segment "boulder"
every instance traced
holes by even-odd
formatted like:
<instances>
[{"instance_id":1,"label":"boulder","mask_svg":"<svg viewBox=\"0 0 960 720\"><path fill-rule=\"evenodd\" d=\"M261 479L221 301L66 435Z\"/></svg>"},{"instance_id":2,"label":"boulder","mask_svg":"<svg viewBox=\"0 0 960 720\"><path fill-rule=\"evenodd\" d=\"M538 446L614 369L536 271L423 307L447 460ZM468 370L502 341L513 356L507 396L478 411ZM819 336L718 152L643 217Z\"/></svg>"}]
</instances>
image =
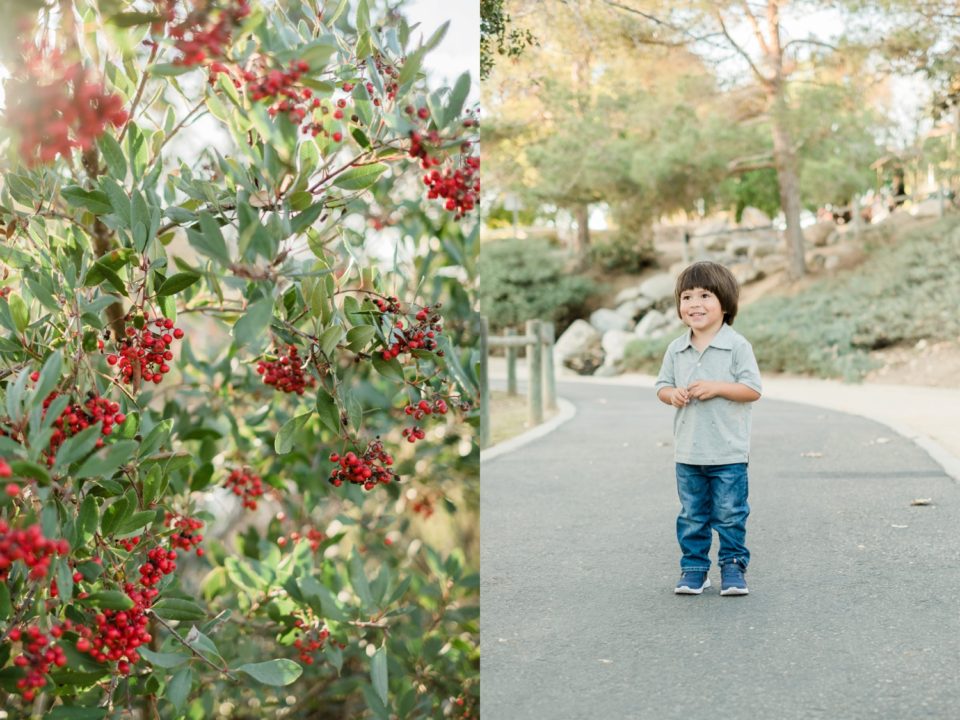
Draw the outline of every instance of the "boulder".
<instances>
[{"instance_id":1,"label":"boulder","mask_svg":"<svg viewBox=\"0 0 960 720\"><path fill-rule=\"evenodd\" d=\"M707 236L728 230L730 226L729 220L724 216L715 216L706 219L693 229L691 233L693 237Z\"/></svg>"},{"instance_id":2,"label":"boulder","mask_svg":"<svg viewBox=\"0 0 960 720\"><path fill-rule=\"evenodd\" d=\"M771 218L761 210L754 207L748 206L743 209L740 222L740 227L766 227L772 224Z\"/></svg>"},{"instance_id":3,"label":"boulder","mask_svg":"<svg viewBox=\"0 0 960 720\"><path fill-rule=\"evenodd\" d=\"M832 219L830 220L823 220L816 223L803 229L803 235L806 242L815 247L821 247L827 245L830 241L832 235L836 236L837 232L837 225Z\"/></svg>"},{"instance_id":4,"label":"boulder","mask_svg":"<svg viewBox=\"0 0 960 720\"><path fill-rule=\"evenodd\" d=\"M602 334L589 323L579 318L573 322L555 342L553 352L555 362L565 364L572 358L593 352L599 353Z\"/></svg>"},{"instance_id":5,"label":"boulder","mask_svg":"<svg viewBox=\"0 0 960 720\"><path fill-rule=\"evenodd\" d=\"M601 345L604 352L604 366L608 366L619 367L624 357L626 347L631 342L637 340L637 336L630 332L616 330L612 330L604 333L601 341Z\"/></svg>"},{"instance_id":6,"label":"boulder","mask_svg":"<svg viewBox=\"0 0 960 720\"><path fill-rule=\"evenodd\" d=\"M614 311L625 317L629 318L631 322L636 322L642 315L653 307L654 303L652 300L644 296L621 303Z\"/></svg>"},{"instance_id":7,"label":"boulder","mask_svg":"<svg viewBox=\"0 0 960 720\"><path fill-rule=\"evenodd\" d=\"M619 305L628 301L635 300L641 297L643 294L638 283L638 285L621 290L615 297L615 303Z\"/></svg>"},{"instance_id":8,"label":"boulder","mask_svg":"<svg viewBox=\"0 0 960 720\"><path fill-rule=\"evenodd\" d=\"M669 316L664 313L657 310L651 310L639 321L633 331L634 335L642 339L652 339L658 337L668 330L671 324Z\"/></svg>"},{"instance_id":9,"label":"boulder","mask_svg":"<svg viewBox=\"0 0 960 720\"><path fill-rule=\"evenodd\" d=\"M590 314L590 324L601 333L611 330L628 330L632 323L631 319L613 310L606 308L601 308Z\"/></svg>"},{"instance_id":10,"label":"boulder","mask_svg":"<svg viewBox=\"0 0 960 720\"><path fill-rule=\"evenodd\" d=\"M764 275L768 275L785 270L787 266L787 261L785 256L781 254L772 254L757 259L755 265Z\"/></svg>"},{"instance_id":11,"label":"boulder","mask_svg":"<svg viewBox=\"0 0 960 720\"><path fill-rule=\"evenodd\" d=\"M769 237L759 238L755 240L748 254L751 259L761 258L776 254L782 250L782 241L774 235Z\"/></svg>"},{"instance_id":12,"label":"boulder","mask_svg":"<svg viewBox=\"0 0 960 720\"><path fill-rule=\"evenodd\" d=\"M725 247L725 252L736 257L745 257L749 255L755 243L751 238L742 237L734 237L728 241Z\"/></svg>"},{"instance_id":13,"label":"boulder","mask_svg":"<svg viewBox=\"0 0 960 720\"><path fill-rule=\"evenodd\" d=\"M762 279L763 274L753 263L738 263L728 267L741 286L748 284L757 280Z\"/></svg>"},{"instance_id":14,"label":"boulder","mask_svg":"<svg viewBox=\"0 0 960 720\"><path fill-rule=\"evenodd\" d=\"M640 286L641 294L652 300L655 305L667 299L672 299L674 295L676 282L676 277L666 273L660 273L644 281Z\"/></svg>"}]
</instances>

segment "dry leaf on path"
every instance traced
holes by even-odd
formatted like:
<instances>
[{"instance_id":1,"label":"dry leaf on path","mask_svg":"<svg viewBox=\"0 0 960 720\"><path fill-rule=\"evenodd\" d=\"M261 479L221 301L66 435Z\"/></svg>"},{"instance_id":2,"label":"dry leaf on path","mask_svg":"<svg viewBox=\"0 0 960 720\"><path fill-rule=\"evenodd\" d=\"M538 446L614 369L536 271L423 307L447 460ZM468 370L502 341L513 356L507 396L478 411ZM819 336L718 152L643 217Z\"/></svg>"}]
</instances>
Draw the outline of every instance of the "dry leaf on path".
<instances>
[{"instance_id":1,"label":"dry leaf on path","mask_svg":"<svg viewBox=\"0 0 960 720\"><path fill-rule=\"evenodd\" d=\"M918 498L911 501L910 506L928 506L932 504L932 498Z\"/></svg>"}]
</instances>

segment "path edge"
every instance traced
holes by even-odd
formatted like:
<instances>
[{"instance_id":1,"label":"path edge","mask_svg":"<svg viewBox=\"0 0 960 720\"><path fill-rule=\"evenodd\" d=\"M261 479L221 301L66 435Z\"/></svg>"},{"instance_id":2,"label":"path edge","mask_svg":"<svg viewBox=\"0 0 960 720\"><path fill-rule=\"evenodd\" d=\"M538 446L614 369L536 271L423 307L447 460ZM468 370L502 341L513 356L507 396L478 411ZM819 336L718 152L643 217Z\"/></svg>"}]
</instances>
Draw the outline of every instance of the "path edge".
<instances>
[{"instance_id":1,"label":"path edge","mask_svg":"<svg viewBox=\"0 0 960 720\"><path fill-rule=\"evenodd\" d=\"M517 449L545 436L575 416L576 408L572 403L563 398L557 397L558 412L552 418L521 434L480 451L480 462L490 461L505 454Z\"/></svg>"}]
</instances>

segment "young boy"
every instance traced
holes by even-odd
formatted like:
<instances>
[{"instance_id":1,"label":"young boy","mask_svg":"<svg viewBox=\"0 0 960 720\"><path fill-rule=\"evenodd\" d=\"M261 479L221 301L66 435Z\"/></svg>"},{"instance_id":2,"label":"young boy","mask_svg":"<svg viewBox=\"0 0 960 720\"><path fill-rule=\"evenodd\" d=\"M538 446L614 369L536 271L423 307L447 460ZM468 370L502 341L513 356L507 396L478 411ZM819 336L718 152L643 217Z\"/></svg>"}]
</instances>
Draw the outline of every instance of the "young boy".
<instances>
[{"instance_id":1,"label":"young boy","mask_svg":"<svg viewBox=\"0 0 960 720\"><path fill-rule=\"evenodd\" d=\"M719 536L719 563L721 567L721 596L748 595L744 574L751 556L745 544L745 524L749 514L747 470L751 421L751 403L760 398L762 389L758 366L749 341L731 328L738 309L739 285L729 269L713 262L698 262L686 268L677 279L675 298L679 317L690 330L668 346L655 386L659 400L676 408L674 424L676 472L681 511L677 519L677 535L682 553L681 578L674 591L678 594L699 594L710 585L708 570L713 529Z\"/></svg>"}]
</instances>

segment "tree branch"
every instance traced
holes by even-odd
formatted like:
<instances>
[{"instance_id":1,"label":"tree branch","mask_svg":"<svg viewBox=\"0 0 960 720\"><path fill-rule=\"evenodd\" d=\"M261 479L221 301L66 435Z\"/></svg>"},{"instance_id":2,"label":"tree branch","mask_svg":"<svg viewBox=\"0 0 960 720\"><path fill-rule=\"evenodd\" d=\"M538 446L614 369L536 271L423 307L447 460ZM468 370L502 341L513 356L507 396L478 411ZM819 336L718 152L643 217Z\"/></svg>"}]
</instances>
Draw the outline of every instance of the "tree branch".
<instances>
[{"instance_id":1,"label":"tree branch","mask_svg":"<svg viewBox=\"0 0 960 720\"><path fill-rule=\"evenodd\" d=\"M753 72L763 85L767 87L772 87L774 83L774 79L770 78L763 74L753 61L749 54L733 39L728 30L719 11L714 8L714 14L729 45L746 61Z\"/></svg>"},{"instance_id":2,"label":"tree branch","mask_svg":"<svg viewBox=\"0 0 960 720\"><path fill-rule=\"evenodd\" d=\"M750 25L752 26L755 36L764 54L769 56L770 50L763 35L757 20L746 1L743 0L742 7Z\"/></svg>"},{"instance_id":3,"label":"tree branch","mask_svg":"<svg viewBox=\"0 0 960 720\"><path fill-rule=\"evenodd\" d=\"M791 45L798 44L810 44L824 47L834 51L839 51L838 47L829 43L810 38L798 39L791 40L784 44L782 50L785 52Z\"/></svg>"}]
</instances>

